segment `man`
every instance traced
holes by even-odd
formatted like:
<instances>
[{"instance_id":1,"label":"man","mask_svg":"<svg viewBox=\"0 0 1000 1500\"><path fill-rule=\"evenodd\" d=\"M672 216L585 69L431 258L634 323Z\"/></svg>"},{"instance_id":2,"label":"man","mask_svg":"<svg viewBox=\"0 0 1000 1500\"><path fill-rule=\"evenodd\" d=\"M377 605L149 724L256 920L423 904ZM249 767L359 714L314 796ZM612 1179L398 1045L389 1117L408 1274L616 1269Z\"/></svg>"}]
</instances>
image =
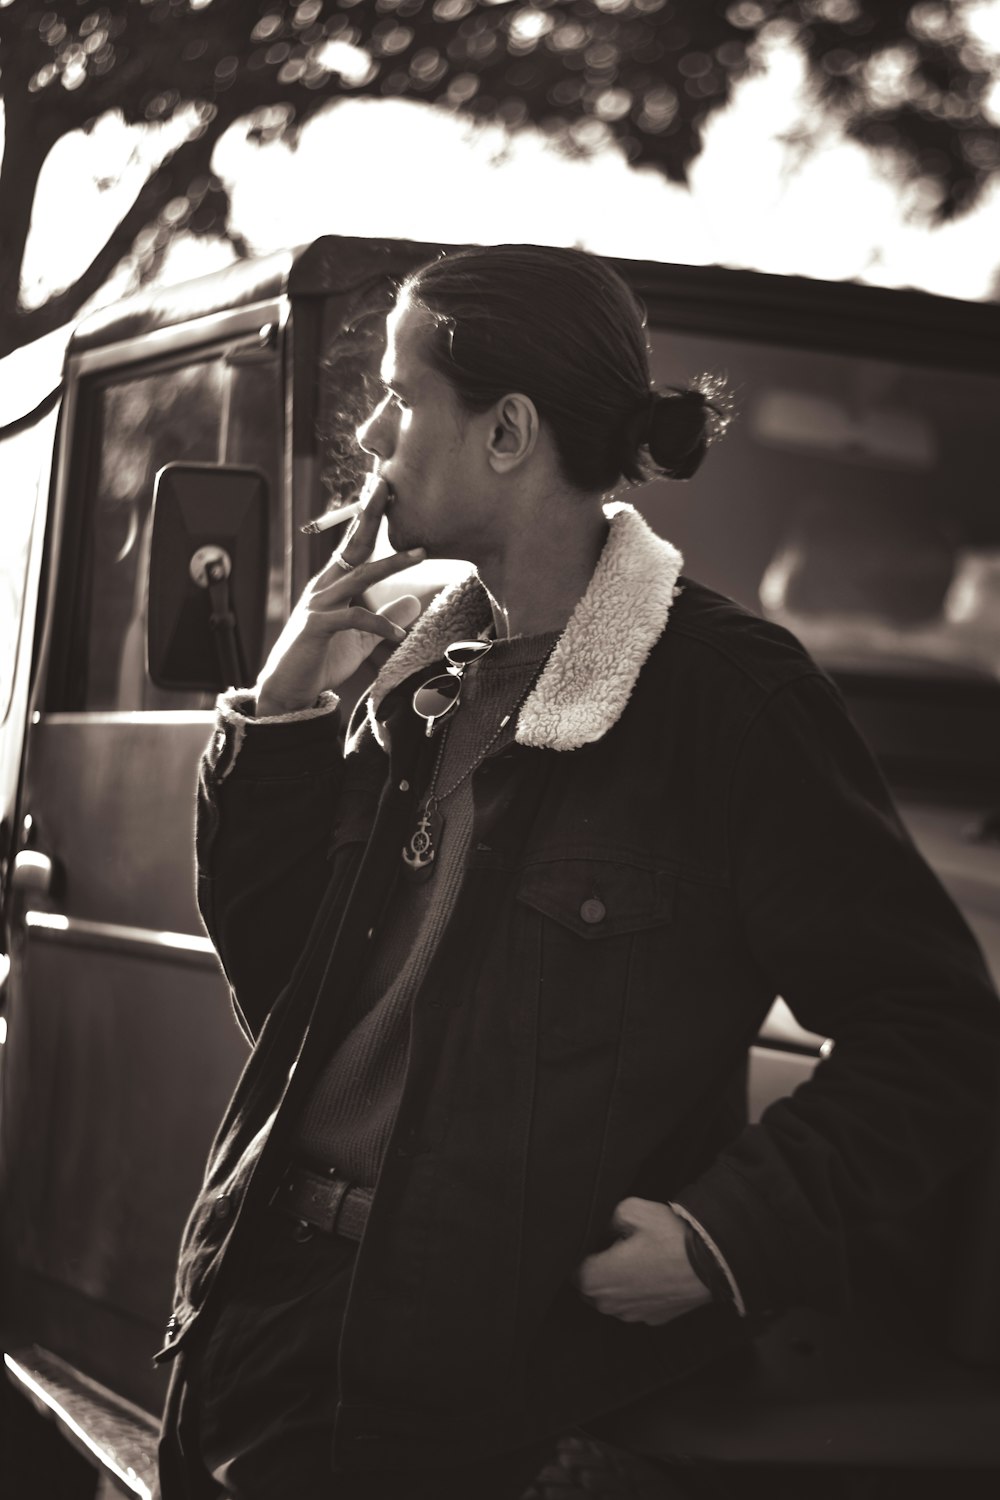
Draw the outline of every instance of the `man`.
<instances>
[{"instance_id":1,"label":"man","mask_svg":"<svg viewBox=\"0 0 1000 1500\"><path fill-rule=\"evenodd\" d=\"M383 398L358 436L374 460L365 509L346 545L306 590L253 691L226 694L202 778L198 836L200 902L253 1051L221 1128L183 1246L167 1356L178 1354L161 1449L163 1498L212 1496L406 1500L518 1497L558 1434L689 1376L740 1346L754 1316L788 1304L848 1305L863 1275L872 1227L902 1222L975 1154L996 1086L997 1002L969 931L903 832L882 781L829 681L792 637L681 575L681 556L608 495L624 479L693 473L723 415L717 391L651 389L642 317L626 286L603 263L577 252L502 246L441 259L410 277L389 320ZM808 1084L746 1127L746 1052L776 992L837 1048ZM374 615L359 602L369 586L425 556L468 557L476 571L420 618L406 596ZM400 642L354 715L340 760L336 693L380 638ZM369 560L383 514L395 556Z\"/></svg>"}]
</instances>

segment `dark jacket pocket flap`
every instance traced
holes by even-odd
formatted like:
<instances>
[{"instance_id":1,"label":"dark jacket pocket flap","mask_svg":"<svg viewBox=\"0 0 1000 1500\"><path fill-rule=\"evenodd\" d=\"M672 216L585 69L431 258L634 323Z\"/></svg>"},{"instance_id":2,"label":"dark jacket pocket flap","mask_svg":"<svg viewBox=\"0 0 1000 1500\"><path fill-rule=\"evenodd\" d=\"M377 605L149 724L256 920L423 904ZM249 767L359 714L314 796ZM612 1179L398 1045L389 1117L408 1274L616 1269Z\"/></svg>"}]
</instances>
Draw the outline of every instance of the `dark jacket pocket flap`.
<instances>
[{"instance_id":1,"label":"dark jacket pocket flap","mask_svg":"<svg viewBox=\"0 0 1000 1500\"><path fill-rule=\"evenodd\" d=\"M518 900L554 920L584 939L599 939L637 931L668 922L672 905L673 879L664 872L618 861L587 859L559 859L535 863L525 868L517 892Z\"/></svg>"}]
</instances>

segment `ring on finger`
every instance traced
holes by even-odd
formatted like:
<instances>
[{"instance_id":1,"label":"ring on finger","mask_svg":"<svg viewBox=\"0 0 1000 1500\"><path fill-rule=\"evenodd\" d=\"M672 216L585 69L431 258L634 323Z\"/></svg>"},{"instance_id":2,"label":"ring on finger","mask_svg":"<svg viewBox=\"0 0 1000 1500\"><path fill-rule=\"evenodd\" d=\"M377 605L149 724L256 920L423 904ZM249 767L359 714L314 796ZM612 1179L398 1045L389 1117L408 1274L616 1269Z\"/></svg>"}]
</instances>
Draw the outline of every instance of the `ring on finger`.
<instances>
[{"instance_id":1,"label":"ring on finger","mask_svg":"<svg viewBox=\"0 0 1000 1500\"><path fill-rule=\"evenodd\" d=\"M354 570L356 565L350 563L342 556L337 552L332 559L340 568L349 573Z\"/></svg>"}]
</instances>

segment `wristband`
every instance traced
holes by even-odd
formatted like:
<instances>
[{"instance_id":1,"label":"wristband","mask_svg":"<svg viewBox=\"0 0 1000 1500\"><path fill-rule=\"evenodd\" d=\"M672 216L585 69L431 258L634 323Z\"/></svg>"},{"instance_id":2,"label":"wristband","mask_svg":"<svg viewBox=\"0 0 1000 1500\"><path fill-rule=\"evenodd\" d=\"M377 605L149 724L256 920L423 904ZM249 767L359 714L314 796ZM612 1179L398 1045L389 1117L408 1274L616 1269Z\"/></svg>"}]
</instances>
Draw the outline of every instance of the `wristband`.
<instances>
[{"instance_id":1,"label":"wristband","mask_svg":"<svg viewBox=\"0 0 1000 1500\"><path fill-rule=\"evenodd\" d=\"M711 1294L713 1302L717 1306L733 1309L735 1304L728 1278L709 1247L690 1223L684 1220L684 1244L689 1263L695 1274Z\"/></svg>"}]
</instances>

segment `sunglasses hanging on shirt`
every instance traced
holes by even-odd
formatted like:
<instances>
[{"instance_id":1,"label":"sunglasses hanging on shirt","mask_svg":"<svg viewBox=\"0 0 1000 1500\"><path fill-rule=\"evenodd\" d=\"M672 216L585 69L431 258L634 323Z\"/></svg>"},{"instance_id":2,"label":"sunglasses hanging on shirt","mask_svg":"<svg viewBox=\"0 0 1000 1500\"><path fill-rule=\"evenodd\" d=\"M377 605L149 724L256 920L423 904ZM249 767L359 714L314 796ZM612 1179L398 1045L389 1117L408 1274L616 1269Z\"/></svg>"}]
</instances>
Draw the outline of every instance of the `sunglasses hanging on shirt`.
<instances>
[{"instance_id":1,"label":"sunglasses hanging on shirt","mask_svg":"<svg viewBox=\"0 0 1000 1500\"><path fill-rule=\"evenodd\" d=\"M495 643L491 640L471 639L453 642L445 650L444 657L448 665L445 673L436 675L417 688L413 694L412 705L415 713L426 721L426 735L431 738L437 725L454 712L460 700L463 675L467 668L490 651Z\"/></svg>"}]
</instances>

